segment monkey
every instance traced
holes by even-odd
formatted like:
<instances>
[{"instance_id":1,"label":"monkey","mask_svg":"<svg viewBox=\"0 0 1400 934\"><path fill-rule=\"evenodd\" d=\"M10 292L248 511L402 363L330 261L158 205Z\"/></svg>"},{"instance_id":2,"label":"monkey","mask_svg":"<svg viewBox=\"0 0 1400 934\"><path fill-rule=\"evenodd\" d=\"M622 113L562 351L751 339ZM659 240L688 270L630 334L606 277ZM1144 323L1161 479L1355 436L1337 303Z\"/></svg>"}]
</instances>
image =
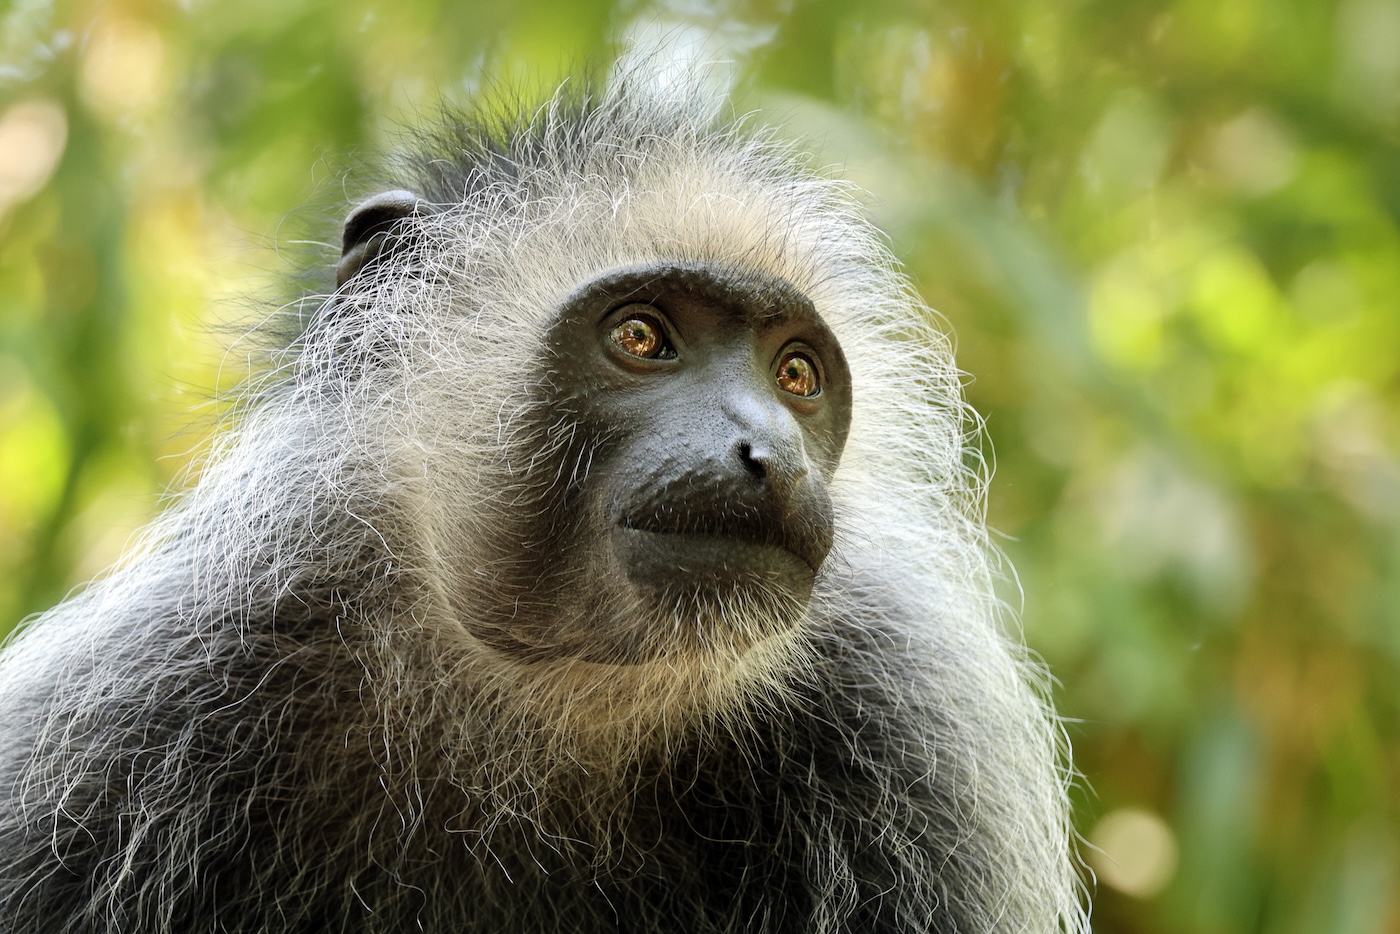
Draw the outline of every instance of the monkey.
<instances>
[{"instance_id":1,"label":"monkey","mask_svg":"<svg viewBox=\"0 0 1400 934\"><path fill-rule=\"evenodd\" d=\"M982 515L986 481L971 452L978 431L949 344L850 189L750 118L733 118L710 92L626 76L557 90L532 107L466 109L417 134L344 219L339 257L293 310L296 323L191 484L108 574L21 628L0 657L0 933L9 934L320 932L1087 932L1069 821L1067 752L1044 682L995 593L995 560Z\"/></svg>"}]
</instances>

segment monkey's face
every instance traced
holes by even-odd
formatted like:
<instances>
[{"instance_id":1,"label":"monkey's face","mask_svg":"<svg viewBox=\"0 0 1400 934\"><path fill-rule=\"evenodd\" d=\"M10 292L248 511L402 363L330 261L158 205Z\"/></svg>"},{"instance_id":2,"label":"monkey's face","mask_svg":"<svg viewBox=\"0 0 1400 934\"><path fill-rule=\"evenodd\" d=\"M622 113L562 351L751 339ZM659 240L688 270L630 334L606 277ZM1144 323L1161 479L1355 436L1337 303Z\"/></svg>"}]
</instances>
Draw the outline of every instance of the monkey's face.
<instances>
[{"instance_id":1,"label":"monkey's face","mask_svg":"<svg viewBox=\"0 0 1400 934\"><path fill-rule=\"evenodd\" d=\"M550 603L504 627L518 650L615 662L641 661L683 650L738 649L798 624L834 538L834 514L828 487L844 446L851 415L850 377L841 348L810 302L790 285L771 276L699 265L667 265L621 269L587 283L567 299L545 338L545 371L539 413L552 435L572 438L562 459L535 468L552 472L552 514L529 534L540 561L531 604L547 593Z\"/></svg>"}]
</instances>

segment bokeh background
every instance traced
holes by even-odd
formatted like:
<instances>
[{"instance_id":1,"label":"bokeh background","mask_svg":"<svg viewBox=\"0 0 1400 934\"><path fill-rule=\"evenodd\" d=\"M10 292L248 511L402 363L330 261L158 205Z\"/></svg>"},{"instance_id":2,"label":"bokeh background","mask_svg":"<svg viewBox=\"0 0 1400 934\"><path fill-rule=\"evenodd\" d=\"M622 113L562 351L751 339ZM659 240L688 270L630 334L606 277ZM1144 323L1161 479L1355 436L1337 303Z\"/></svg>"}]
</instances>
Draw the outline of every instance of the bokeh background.
<instances>
[{"instance_id":1,"label":"bokeh background","mask_svg":"<svg viewBox=\"0 0 1400 934\"><path fill-rule=\"evenodd\" d=\"M601 63L637 37L666 34L676 53L731 60L738 110L762 109L823 166L855 180L923 294L948 320L996 461L988 514L1020 579L1006 584L1030 644L1050 664L1081 774L1076 816L1097 881L1094 928L1101 933L1400 932L1400 461L1400 0L791 0L638 2L431 0L12 0L0 5L0 632L105 568L219 426L219 392L247 373L239 334L262 313L252 300L289 271L304 237L333 242L337 230L297 206L339 201L342 169L449 100L463 100L503 81L548 88L581 63Z\"/></svg>"}]
</instances>

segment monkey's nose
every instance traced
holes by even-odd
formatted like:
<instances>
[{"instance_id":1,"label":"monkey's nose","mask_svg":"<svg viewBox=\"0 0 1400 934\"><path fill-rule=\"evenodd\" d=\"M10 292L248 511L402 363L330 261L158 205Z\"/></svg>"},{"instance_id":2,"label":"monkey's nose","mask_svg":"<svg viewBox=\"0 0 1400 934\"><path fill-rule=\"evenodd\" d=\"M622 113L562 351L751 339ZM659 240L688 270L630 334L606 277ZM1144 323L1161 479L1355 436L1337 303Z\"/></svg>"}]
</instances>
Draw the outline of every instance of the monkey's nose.
<instances>
[{"instance_id":1,"label":"monkey's nose","mask_svg":"<svg viewBox=\"0 0 1400 934\"><path fill-rule=\"evenodd\" d=\"M762 485L773 487L777 493L785 495L808 473L805 457L800 449L793 449L792 445L775 445L758 441L742 440L736 444L737 458L748 476Z\"/></svg>"},{"instance_id":2,"label":"monkey's nose","mask_svg":"<svg viewBox=\"0 0 1400 934\"><path fill-rule=\"evenodd\" d=\"M768 472L766 460L762 455L755 456L752 445L747 442L740 442L738 446L738 455L741 462L749 474L758 480L766 479Z\"/></svg>"},{"instance_id":3,"label":"monkey's nose","mask_svg":"<svg viewBox=\"0 0 1400 934\"><path fill-rule=\"evenodd\" d=\"M727 457L731 458L727 470L740 469L743 477L759 489L767 489L781 496L788 495L809 470L801 428L789 410L771 398L766 386L746 385L741 377L721 397L720 409L729 440Z\"/></svg>"}]
</instances>

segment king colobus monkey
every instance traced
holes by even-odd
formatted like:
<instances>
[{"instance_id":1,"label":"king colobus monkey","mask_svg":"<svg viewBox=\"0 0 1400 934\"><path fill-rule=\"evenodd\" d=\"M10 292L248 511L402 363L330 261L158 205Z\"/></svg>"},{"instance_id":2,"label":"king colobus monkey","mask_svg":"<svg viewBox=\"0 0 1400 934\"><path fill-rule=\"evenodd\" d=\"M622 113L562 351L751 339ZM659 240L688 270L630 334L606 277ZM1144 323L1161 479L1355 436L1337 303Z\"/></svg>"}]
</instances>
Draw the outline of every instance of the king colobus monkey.
<instances>
[{"instance_id":1,"label":"king colobus monkey","mask_svg":"<svg viewBox=\"0 0 1400 934\"><path fill-rule=\"evenodd\" d=\"M349 210L334 291L303 302L298 329L190 489L114 572L26 626L0 661L0 933L15 934L330 932L1029 932L1087 931L1070 839L1058 726L1019 644L1003 633L980 513L983 482L963 449L973 418L944 338L848 195L762 132L721 119L703 94L622 78L600 91L558 93L535 111L466 117L421 139L386 187Z\"/></svg>"}]
</instances>

